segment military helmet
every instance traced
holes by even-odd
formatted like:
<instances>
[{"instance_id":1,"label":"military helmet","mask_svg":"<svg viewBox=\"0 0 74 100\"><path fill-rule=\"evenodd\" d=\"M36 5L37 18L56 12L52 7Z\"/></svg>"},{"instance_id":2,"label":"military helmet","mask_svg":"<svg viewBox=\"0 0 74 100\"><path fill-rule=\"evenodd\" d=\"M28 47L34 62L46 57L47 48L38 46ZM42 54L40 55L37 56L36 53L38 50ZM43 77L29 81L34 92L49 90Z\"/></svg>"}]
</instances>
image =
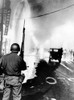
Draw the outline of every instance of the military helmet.
<instances>
[{"instance_id":1,"label":"military helmet","mask_svg":"<svg viewBox=\"0 0 74 100\"><path fill-rule=\"evenodd\" d=\"M14 42L11 46L10 50L13 52L19 52L20 51L20 47L19 44L15 43Z\"/></svg>"}]
</instances>

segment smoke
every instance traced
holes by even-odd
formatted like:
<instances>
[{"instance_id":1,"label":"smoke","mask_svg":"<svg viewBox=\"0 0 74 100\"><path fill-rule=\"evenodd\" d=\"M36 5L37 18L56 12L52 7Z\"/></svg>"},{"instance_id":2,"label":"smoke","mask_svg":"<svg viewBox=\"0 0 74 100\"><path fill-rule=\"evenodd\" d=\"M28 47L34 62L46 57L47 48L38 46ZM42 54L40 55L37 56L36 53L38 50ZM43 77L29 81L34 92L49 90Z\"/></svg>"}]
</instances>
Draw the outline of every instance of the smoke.
<instances>
[{"instance_id":1,"label":"smoke","mask_svg":"<svg viewBox=\"0 0 74 100\"><path fill-rule=\"evenodd\" d=\"M21 1L19 0L19 2L17 2L15 8L14 6L14 10L12 9L13 10L11 16L10 26L9 35L10 40L13 44L13 42L17 42L21 45L22 36L24 20L25 18L25 29L26 27L25 36L25 59L29 68L26 73L27 79L29 78L33 78L34 76L35 71L34 68L34 62L38 61L39 60L35 58L38 57L40 54L40 57L43 57L44 55L44 49L49 49L51 47L63 47L68 49L73 48L74 40L73 41L74 34L73 36L74 30L73 28L74 24L74 15L73 13L74 7L69 8L55 13L40 17L37 16L42 15L46 13L54 11L69 5L74 3L74 0L23 0ZM48 56L50 55L48 54L47 54ZM12 7L12 2L11 5ZM34 74L33 72L34 70ZM29 72L29 76L28 74Z\"/></svg>"},{"instance_id":2,"label":"smoke","mask_svg":"<svg viewBox=\"0 0 74 100\"><path fill-rule=\"evenodd\" d=\"M34 31L34 35L37 40L38 40L40 46L41 45L46 44L46 41L49 41L49 43L47 43L49 48L52 47L59 47L59 46L61 47L62 46L67 48L69 49L72 48L72 45L68 48L68 43L71 44L70 39L67 38L69 38L68 35L69 34L71 38L73 35L73 33L70 28L68 33L67 31L68 29L67 30L67 25L69 25L69 23L67 22L71 21L69 22L74 23L74 16L73 12L74 8L73 6L69 8L59 11L55 13L50 14L45 16L38 17L38 16L48 13L55 11L59 9L61 9L68 6L72 4L74 4L74 1L72 0L34 0L36 1L32 0L28 0L29 5L31 10L31 16L33 25L35 30ZM57 30L59 30L59 26L61 31L62 30L63 31L63 35L62 36L62 32ZM37 6L39 5L41 8L41 9ZM65 37L64 39L63 41L63 37ZM73 40L72 38L72 42L74 42ZM70 23L71 27L73 24L71 25ZM63 25L64 27L64 28L62 27ZM65 31L64 29L65 27Z\"/></svg>"},{"instance_id":3,"label":"smoke","mask_svg":"<svg viewBox=\"0 0 74 100\"><path fill-rule=\"evenodd\" d=\"M39 43L36 42L38 42L34 36L33 34L34 30L35 29L33 24L31 18L30 19L31 15L30 6L29 6L27 1L25 0L21 0L23 1L17 2L17 5L13 8L15 8L14 10L12 9L13 10L11 14L10 28L8 34L8 36L10 39L11 44L10 42L11 45L14 41L15 42L19 43L20 47L21 45L22 38L23 32L23 28L24 26L25 28L25 43L24 54L24 58L27 64L27 66L29 66L28 70L26 72L26 77L25 81L26 80L30 78L34 78L35 76L35 74L34 63L36 59L36 55L34 51L34 53L30 52L31 48ZM25 19L25 24L23 27L24 22ZM12 3L11 1L11 5L12 7ZM33 43L31 46L32 41Z\"/></svg>"},{"instance_id":4,"label":"smoke","mask_svg":"<svg viewBox=\"0 0 74 100\"><path fill-rule=\"evenodd\" d=\"M34 48L38 46L39 47L44 44L45 47L47 47L47 43L49 45L48 48L50 48L52 43L50 43L50 41L52 42L58 37L57 41L53 43L57 48L58 46L59 45L63 43L59 42L62 39L59 39L61 35L59 37L59 33L58 31L58 36L55 31L55 30L59 30L58 29L57 27L61 27L62 29L61 25L62 26L66 23L68 23L68 21L74 22L74 15L73 13L74 7L73 7L54 13L44 16L38 17L36 16L42 15L49 12L55 11L62 8L74 3L74 1L72 0L22 0L18 2L17 1L15 8L14 6L14 10L12 9L10 28L12 31L13 29L14 38L14 42L19 42L17 43L21 44L22 35L23 23L25 18L26 37L26 41L27 41L25 45L28 45L25 48L27 49L24 51L30 51ZM49 43L46 42L49 40ZM64 33L66 36L68 35ZM60 34L62 34L61 31ZM12 2L11 5L12 7ZM17 36L17 40L16 38Z\"/></svg>"},{"instance_id":5,"label":"smoke","mask_svg":"<svg viewBox=\"0 0 74 100\"><path fill-rule=\"evenodd\" d=\"M70 39L68 39L68 34L70 34L70 37L73 36L72 32L70 32L71 30L71 28L69 32L66 31L64 33L64 30L62 26L64 26L67 31L67 29L66 25L67 25L69 21L72 23L74 23L74 16L73 12L74 8L73 6L67 9L62 10L58 12L54 13L44 16L38 17L40 15L46 14L46 13L58 10L58 9L62 9L62 8L74 3L74 1L72 0L20 0L22 1L18 0L17 1L16 6L12 7L15 9L12 9L11 19L10 24L10 30L11 30L9 34L10 34L9 36L11 36L11 33L14 35L12 35L13 39L12 42L18 42L21 46L22 34L24 19L25 19L26 36L25 39L25 51L27 54L32 52L36 49L34 48L38 48L42 47L44 48L57 47L62 46L67 48L66 45L69 42L71 45ZM60 31L57 30L62 30L63 32L63 33ZM63 37L67 38L63 40ZM12 6L12 1L11 3L11 8ZM73 39L72 40L74 43ZM72 48L71 46L70 48Z\"/></svg>"},{"instance_id":6,"label":"smoke","mask_svg":"<svg viewBox=\"0 0 74 100\"><path fill-rule=\"evenodd\" d=\"M24 22L24 18L25 14L22 12L26 10L24 10L25 6L25 2L24 1L20 1L19 3L18 1L14 7L14 9L11 9L11 16L10 23L9 30L8 34L10 38L11 38L11 44L14 42L16 42L20 44L21 45L22 38L23 26ZM12 8L12 4L13 4L11 0L11 6ZM12 37L10 37L11 33L12 35ZM16 39L16 37L17 37L17 38Z\"/></svg>"},{"instance_id":7,"label":"smoke","mask_svg":"<svg viewBox=\"0 0 74 100\"><path fill-rule=\"evenodd\" d=\"M31 8L32 12L32 16L34 17L39 15L42 14L56 10L59 8L61 8L71 4L74 3L74 1L72 0L28 0L28 2Z\"/></svg>"}]
</instances>

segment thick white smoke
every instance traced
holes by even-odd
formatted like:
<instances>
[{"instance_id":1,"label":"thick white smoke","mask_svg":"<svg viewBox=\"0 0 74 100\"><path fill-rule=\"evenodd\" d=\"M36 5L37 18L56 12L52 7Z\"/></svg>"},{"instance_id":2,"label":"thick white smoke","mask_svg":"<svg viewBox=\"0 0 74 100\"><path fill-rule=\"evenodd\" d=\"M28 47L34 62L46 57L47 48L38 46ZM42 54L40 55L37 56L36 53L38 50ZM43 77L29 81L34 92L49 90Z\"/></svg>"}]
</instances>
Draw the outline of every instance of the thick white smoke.
<instances>
[{"instance_id":1,"label":"thick white smoke","mask_svg":"<svg viewBox=\"0 0 74 100\"><path fill-rule=\"evenodd\" d=\"M9 30L8 35L10 41L10 45L14 42L16 42L20 44L20 46L21 46L23 31L23 27L25 27L25 43L24 54L24 58L27 64L27 66L29 66L25 73L26 75L25 81L30 78L34 78L35 76L34 62L36 61L36 52L34 52L36 50L35 47L37 47L38 43L38 42L34 36L33 34L34 30L34 26L33 26L31 18L30 19L31 15L30 8L27 1L25 0L23 0L19 2L18 1L16 6L14 10L14 11L11 12L11 17ZM24 19L25 21L25 26L24 23ZM32 40L32 44L31 42ZM12 5L12 2L11 3ZM32 51L33 49L33 52Z\"/></svg>"},{"instance_id":2,"label":"thick white smoke","mask_svg":"<svg viewBox=\"0 0 74 100\"><path fill-rule=\"evenodd\" d=\"M60 0L38 0L32 1L34 0L28 0L31 10L31 14L32 20L33 23L35 28L34 35L37 40L38 40L40 45L43 45L43 43L46 48L46 45L49 45L47 46L48 48L53 47L63 47L69 49L73 48L74 41L73 38L74 35L73 34L74 28L73 30L74 18L74 13L73 15L74 6L72 6L66 9L62 10L59 11L51 14L45 15L44 14L48 13L64 8L73 4L74 4L74 1L72 0L62 0L64 1ZM47 41L49 41L49 43L47 44ZM40 16L40 15L44 15L45 16ZM70 46L67 45L69 44Z\"/></svg>"},{"instance_id":3,"label":"thick white smoke","mask_svg":"<svg viewBox=\"0 0 74 100\"><path fill-rule=\"evenodd\" d=\"M50 14L45 16L39 17L37 16L41 15L45 14L45 13L54 11L67 6L74 3L74 0L41 0L17 0L17 2L15 6L13 8L15 9L12 9L10 24L10 28L9 31L8 36L10 40L10 44L14 42L18 42L21 46L22 36L24 20L25 20L25 29L26 27L25 36L25 49L24 47L25 53L25 60L26 60L28 65L32 66L30 70L28 70L28 74L29 72L30 74L28 78L30 78L34 77L33 73L32 72L36 73L35 72L35 70L33 70L34 66L34 62L38 60L38 56L36 60L36 55L40 56L39 57L43 57L45 56L44 51L45 53L45 49L49 49L51 47L63 47L69 49L73 48L74 41L73 36L74 38L74 28L73 30L74 22L74 16L73 12L74 8L73 6L67 9L62 10L58 12ZM11 0L11 8L13 3L13 1L13 0ZM46 55L49 56L48 52L47 51Z\"/></svg>"},{"instance_id":4,"label":"thick white smoke","mask_svg":"<svg viewBox=\"0 0 74 100\"><path fill-rule=\"evenodd\" d=\"M48 16L36 17L37 16L44 14L48 12L51 12L61 8L65 7L74 3L74 1L72 0L62 0L64 1L58 0L52 0L54 1L50 0L20 0L22 1L17 0L16 6L12 7L15 9L12 9L11 21L10 26L10 30L13 32L11 32L14 38L10 40L12 40L12 42L19 42L17 43L21 44L22 34L22 32L24 20L25 18L25 24L26 32L27 36L26 34L27 47L25 44L25 50L26 48L25 52L29 53L35 49L35 48L39 48L40 47L44 44L44 47L49 47L47 48L54 47L54 46L57 47L60 45L61 46L67 47L65 46L67 42L67 41L71 41L67 38L63 40L62 36L63 37L67 37L68 35L66 34L71 34L70 38L72 35L73 37L73 32L69 32L72 30L70 28L68 33L67 30L67 25L69 21L72 23L74 22L73 17L74 19L74 15L73 13L74 7L72 6L71 8L65 9L61 11L47 15ZM63 36L61 31L58 30L62 30L64 34L64 36ZM12 0L11 0L11 7L13 3L14 4ZM66 31L64 33L63 25ZM71 27L73 24L71 25L70 23ZM10 37L11 35L11 34L9 35ZM49 43L46 42L49 41ZM34 18L35 17L37 18Z\"/></svg>"}]
</instances>

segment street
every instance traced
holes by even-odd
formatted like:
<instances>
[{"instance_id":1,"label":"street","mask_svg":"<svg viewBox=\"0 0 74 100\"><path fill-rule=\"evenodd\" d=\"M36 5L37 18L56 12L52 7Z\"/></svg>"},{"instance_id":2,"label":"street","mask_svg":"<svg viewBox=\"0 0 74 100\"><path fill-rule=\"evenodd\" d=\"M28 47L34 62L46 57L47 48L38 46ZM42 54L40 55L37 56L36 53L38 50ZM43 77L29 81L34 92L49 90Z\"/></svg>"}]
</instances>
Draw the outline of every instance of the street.
<instances>
[{"instance_id":1,"label":"street","mask_svg":"<svg viewBox=\"0 0 74 100\"><path fill-rule=\"evenodd\" d=\"M57 81L57 84L53 85L49 85L49 84L45 82L44 84L39 86L40 87L31 88L31 89L24 92L23 91L23 96L22 100L25 100L23 99L28 100L74 100L74 62L64 62L66 61L62 62L61 63L59 67L54 73L54 77Z\"/></svg>"},{"instance_id":2,"label":"street","mask_svg":"<svg viewBox=\"0 0 74 100\"><path fill-rule=\"evenodd\" d=\"M53 76L57 81L57 83L55 84L49 84L45 82L37 86L36 87L32 86L28 88L27 89L26 84L23 84L22 93L22 100L74 100L74 62L67 62L63 61L53 74L54 74ZM2 96L2 92L0 95L1 96L0 100L1 100ZM10 99L12 100L12 98Z\"/></svg>"}]
</instances>

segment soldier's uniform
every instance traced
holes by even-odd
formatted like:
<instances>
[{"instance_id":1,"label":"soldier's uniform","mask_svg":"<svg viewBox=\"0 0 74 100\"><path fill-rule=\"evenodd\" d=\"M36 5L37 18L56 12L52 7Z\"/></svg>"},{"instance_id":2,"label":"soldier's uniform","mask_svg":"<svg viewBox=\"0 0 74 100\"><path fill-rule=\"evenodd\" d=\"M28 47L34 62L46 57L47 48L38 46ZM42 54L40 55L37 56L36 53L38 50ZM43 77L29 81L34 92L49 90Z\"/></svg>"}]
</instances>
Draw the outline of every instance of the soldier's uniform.
<instances>
[{"instance_id":1,"label":"soldier's uniform","mask_svg":"<svg viewBox=\"0 0 74 100\"><path fill-rule=\"evenodd\" d=\"M11 52L11 53L6 55L1 58L1 66L5 75L5 79L4 77L5 81L5 87L3 93L3 99L1 100L10 100L10 93L12 93L13 99L14 100L20 100L21 99L21 95L22 81L21 74L21 70L25 70L26 68L26 64L24 60L19 56L18 57L17 52Z\"/></svg>"}]
</instances>

